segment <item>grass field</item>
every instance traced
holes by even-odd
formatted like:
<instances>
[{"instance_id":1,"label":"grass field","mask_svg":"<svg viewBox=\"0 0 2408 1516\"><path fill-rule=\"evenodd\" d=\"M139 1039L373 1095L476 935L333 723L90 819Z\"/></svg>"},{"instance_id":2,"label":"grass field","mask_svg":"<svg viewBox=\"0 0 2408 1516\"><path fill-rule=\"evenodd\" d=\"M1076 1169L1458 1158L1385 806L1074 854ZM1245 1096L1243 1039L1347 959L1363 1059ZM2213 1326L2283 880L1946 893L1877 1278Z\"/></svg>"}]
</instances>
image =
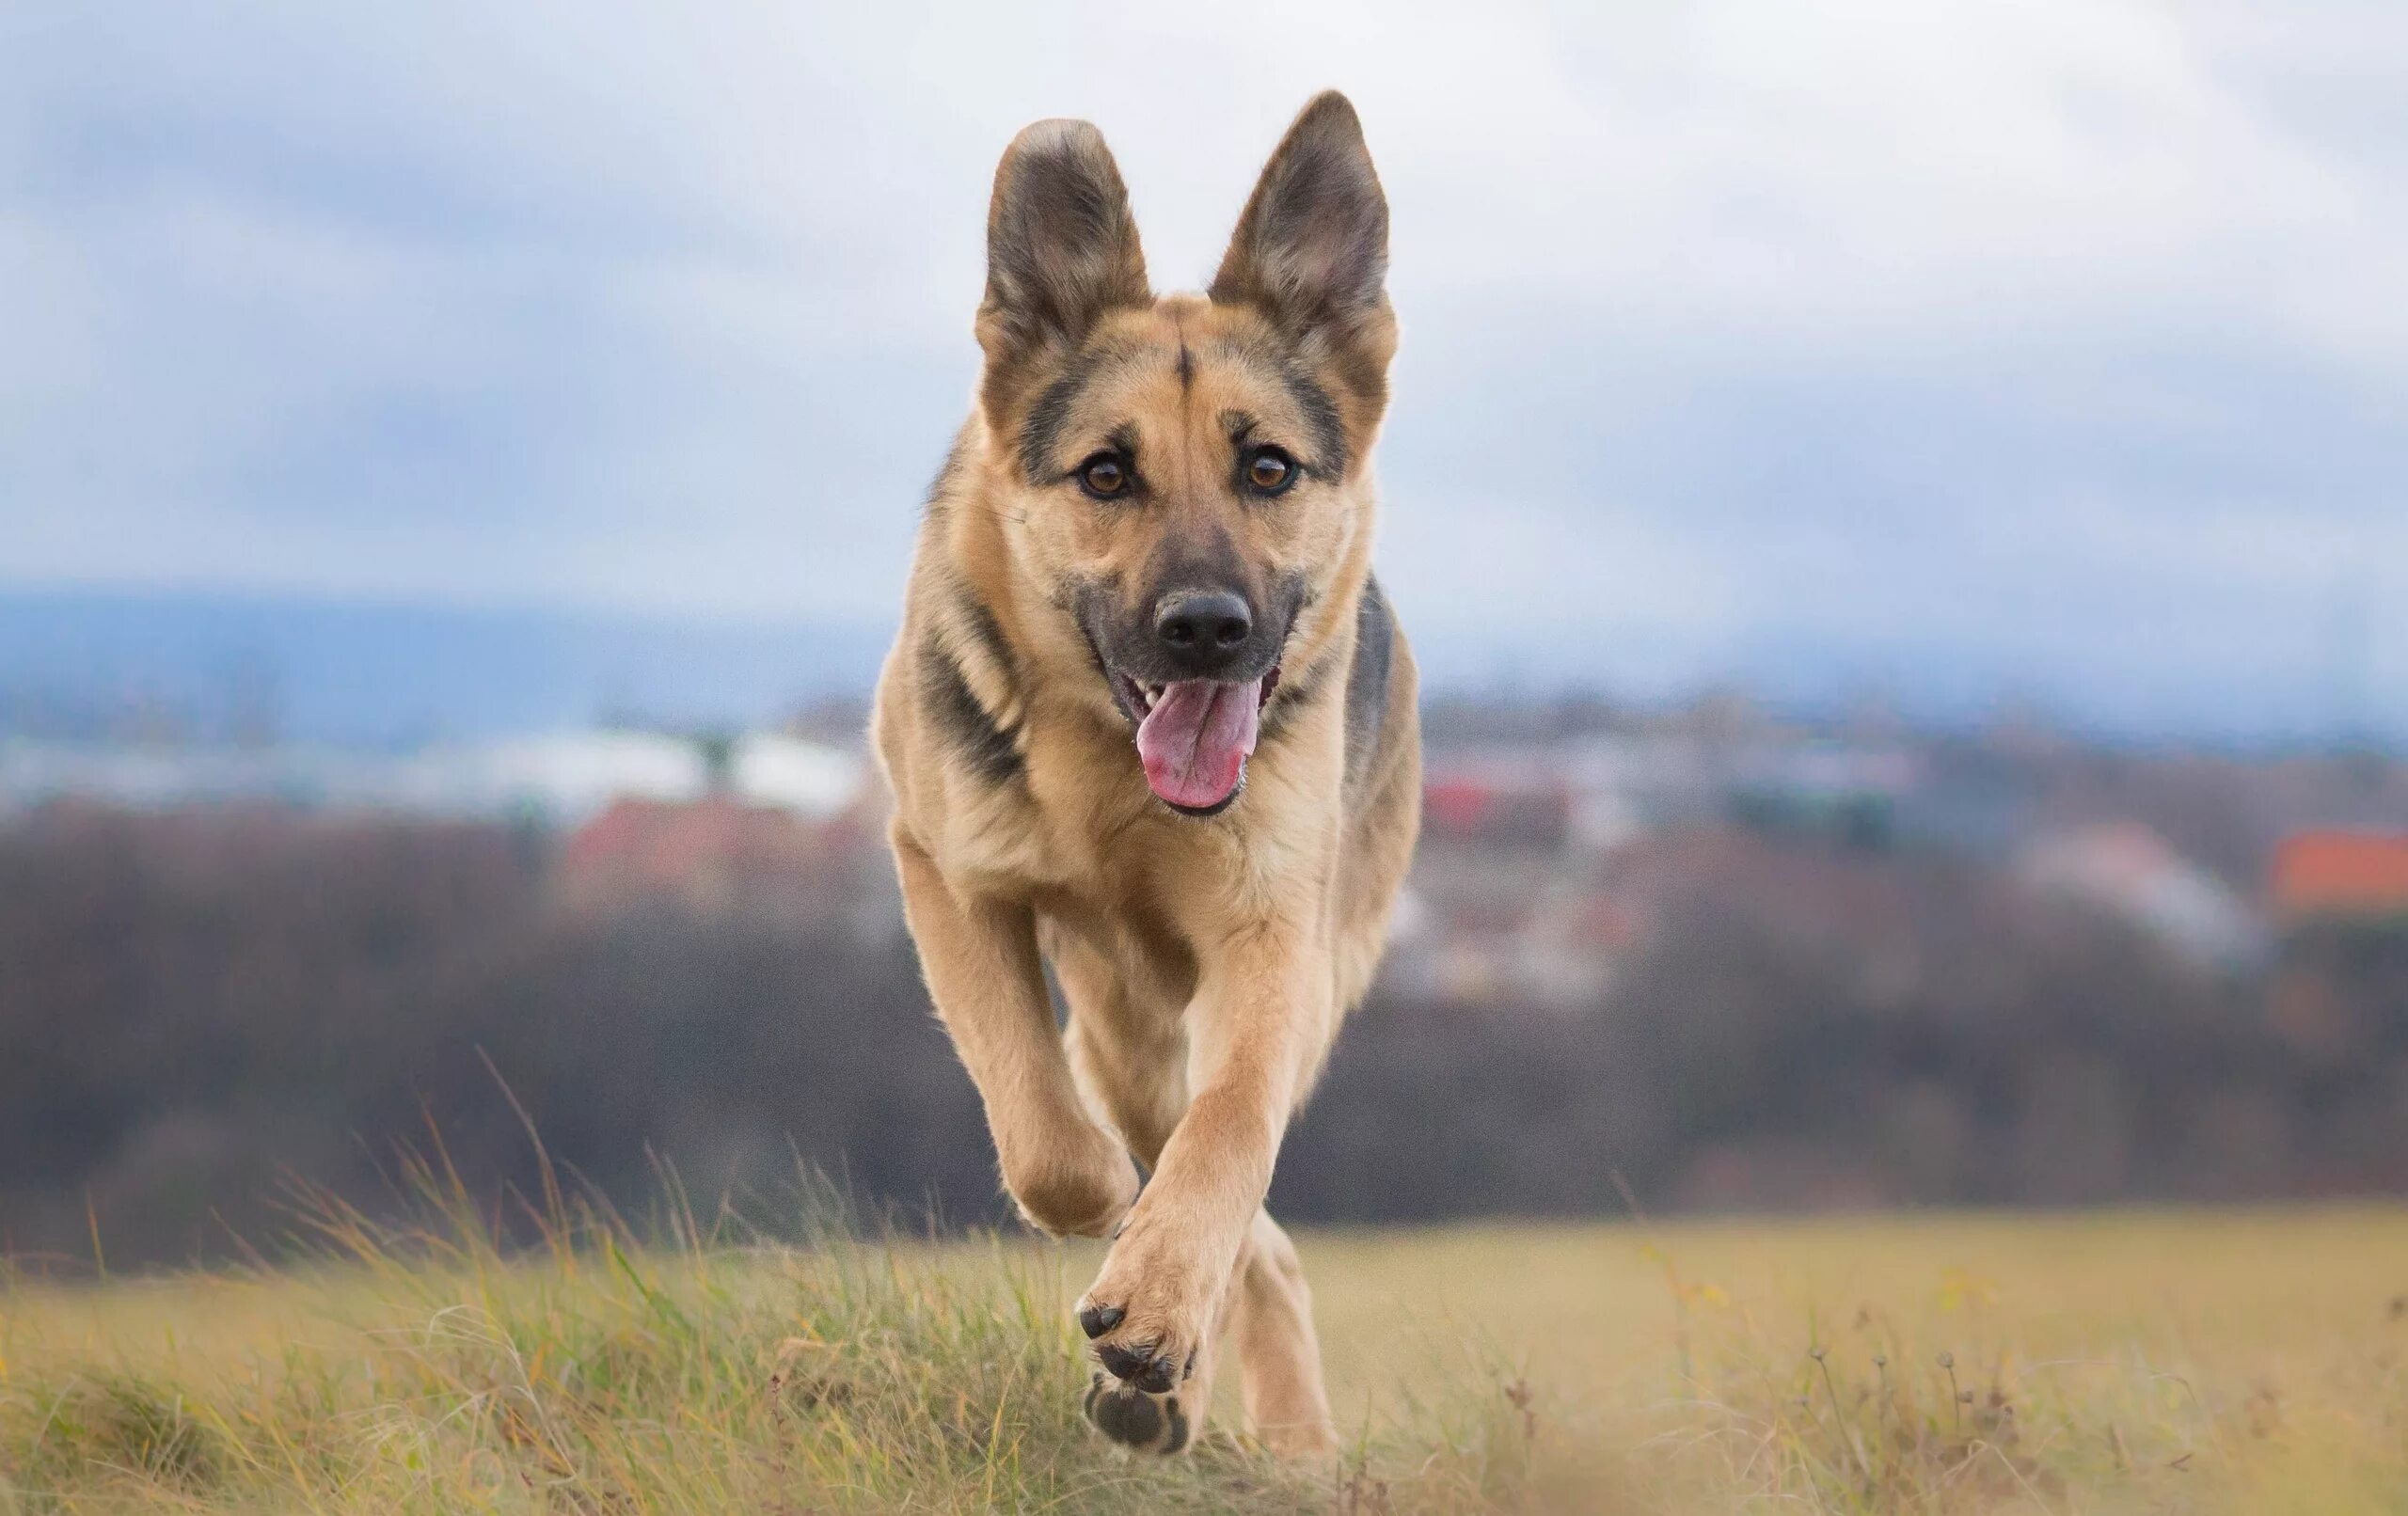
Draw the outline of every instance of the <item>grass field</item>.
<instances>
[{"instance_id":1,"label":"grass field","mask_svg":"<svg viewBox=\"0 0 2408 1516\"><path fill-rule=\"evenodd\" d=\"M1083 1431L1069 1303L1097 1261L1091 1246L835 1240L810 1247L625 1244L622 1230L556 1201L550 1250L504 1259L459 1210L407 1232L382 1231L329 1207L315 1228L327 1258L304 1269L65 1287L16 1279L0 1295L0 1513L67 1511L2408 1511L2408 1213L2364 1209L1462 1228L1302 1235L1348 1452L1327 1467L1282 1468L1226 1432L1180 1461L1129 1461Z\"/></svg>"}]
</instances>

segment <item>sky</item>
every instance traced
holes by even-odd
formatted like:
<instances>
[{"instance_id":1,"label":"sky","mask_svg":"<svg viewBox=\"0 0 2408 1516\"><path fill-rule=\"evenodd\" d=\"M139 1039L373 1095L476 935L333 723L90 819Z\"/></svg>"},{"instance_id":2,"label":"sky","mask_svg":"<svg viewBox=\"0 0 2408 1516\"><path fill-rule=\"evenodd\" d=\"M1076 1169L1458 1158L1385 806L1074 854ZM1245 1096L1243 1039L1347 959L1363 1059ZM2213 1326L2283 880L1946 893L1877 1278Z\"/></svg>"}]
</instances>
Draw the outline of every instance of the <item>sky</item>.
<instances>
[{"instance_id":1,"label":"sky","mask_svg":"<svg viewBox=\"0 0 2408 1516\"><path fill-rule=\"evenodd\" d=\"M1810 664L1849 680L2178 705L2310 727L2341 708L2408 730L2408 11L2393 0L2133 5L2097 0L1421 8L1393 4L911 6L125 4L0 0L0 583L229 590L390 603L551 605L729 619L891 620L922 495L974 386L984 207L996 153L1030 118L1083 115L1104 129L1129 182L1157 288L1201 285L1266 151L1309 93L1335 85L1358 105L1393 208L1391 292L1404 332L1380 463L1383 573L1431 667L1475 678L1585 673L1639 687Z\"/></svg>"}]
</instances>

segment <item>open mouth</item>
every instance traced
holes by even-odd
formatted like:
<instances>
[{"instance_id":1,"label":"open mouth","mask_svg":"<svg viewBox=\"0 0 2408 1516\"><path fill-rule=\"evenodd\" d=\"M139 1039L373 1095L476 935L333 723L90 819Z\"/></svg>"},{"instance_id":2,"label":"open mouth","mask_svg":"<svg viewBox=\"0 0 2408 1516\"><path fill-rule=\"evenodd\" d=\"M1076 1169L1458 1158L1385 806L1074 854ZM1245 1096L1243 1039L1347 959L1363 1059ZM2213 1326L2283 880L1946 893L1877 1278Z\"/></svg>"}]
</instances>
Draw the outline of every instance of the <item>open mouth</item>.
<instances>
[{"instance_id":1,"label":"open mouth","mask_svg":"<svg viewBox=\"0 0 2408 1516\"><path fill-rule=\"evenodd\" d=\"M1148 684L1116 671L1112 678L1122 702L1138 722L1136 744L1150 790L1167 804L1188 815L1214 815L1233 801L1243 787L1246 761L1258 744L1261 710L1277 686L1280 671L1275 666L1261 677L1239 683L1198 679Z\"/></svg>"}]
</instances>

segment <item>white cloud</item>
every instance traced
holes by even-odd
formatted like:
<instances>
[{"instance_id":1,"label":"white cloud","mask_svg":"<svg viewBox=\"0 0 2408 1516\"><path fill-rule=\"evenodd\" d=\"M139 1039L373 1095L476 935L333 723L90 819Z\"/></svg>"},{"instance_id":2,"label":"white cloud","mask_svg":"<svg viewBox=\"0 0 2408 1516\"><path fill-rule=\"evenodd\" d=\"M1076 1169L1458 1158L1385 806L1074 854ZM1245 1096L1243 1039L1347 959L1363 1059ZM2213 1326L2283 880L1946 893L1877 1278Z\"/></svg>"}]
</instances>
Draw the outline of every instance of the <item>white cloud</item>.
<instances>
[{"instance_id":1,"label":"white cloud","mask_svg":"<svg viewBox=\"0 0 2408 1516\"><path fill-rule=\"evenodd\" d=\"M1276 131L1311 89L1340 85L1363 108L1395 209L1395 288L1407 333L1387 466L1386 553L1421 599L1493 608L1501 633L1586 621L1708 647L1785 622L1910 637L1917 617L2018 613L1995 525L2047 549L2013 575L2138 575L2199 607L2286 593L2234 568L2348 553L2354 524L2408 488L2391 432L2408 376L2408 21L2379 0L2285 8L2070 0L1460 9L1339 2L1149 13L1110 6L882 8L432 3L400 8L18 8L0 39L0 576L265 582L386 594L592 600L714 611L880 614L892 602L920 491L970 389L983 203L995 152L1027 118L1073 113L1102 123L1133 184L1157 284L1198 282ZM2190 517L2232 498L2289 546L2210 553Z\"/></svg>"}]
</instances>

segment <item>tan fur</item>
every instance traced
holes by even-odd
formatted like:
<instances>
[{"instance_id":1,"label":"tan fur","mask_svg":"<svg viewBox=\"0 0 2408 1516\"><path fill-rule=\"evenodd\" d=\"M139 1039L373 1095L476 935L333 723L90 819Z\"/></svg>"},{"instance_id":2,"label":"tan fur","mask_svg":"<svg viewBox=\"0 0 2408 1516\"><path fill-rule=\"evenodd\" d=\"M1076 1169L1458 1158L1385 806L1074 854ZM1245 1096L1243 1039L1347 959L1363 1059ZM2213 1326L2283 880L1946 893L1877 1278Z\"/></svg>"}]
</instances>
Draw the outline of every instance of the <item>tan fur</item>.
<instances>
[{"instance_id":1,"label":"tan fur","mask_svg":"<svg viewBox=\"0 0 2408 1516\"><path fill-rule=\"evenodd\" d=\"M1243 1360L1244 1405L1258 1435L1284 1451L1326 1450L1333 1439L1307 1289L1293 1248L1261 1207L1283 1130L1320 1071L1342 1017L1366 991L1418 827L1419 764L1414 669L1400 634L1386 659L1374 743L1360 717L1350 767L1348 702L1370 576L1374 508L1370 468L1395 330L1382 292L1386 215L1350 106L1329 95L1310 104L1268 166L1210 297L1151 295L1111 158L1091 127L1042 122L1018 138L997 174L980 393L922 526L902 628L879 687L874 741L896 802L893 839L909 919L934 1003L983 1098L1006 1185L1029 1221L1051 1233L1117 1237L1081 1306L1123 1313L1095 1342L1106 1362L1194 1366L1167 1394L1100 1380L1102 1396L1149 1396L1200 1431L1219 1329L1230 1329ZM1177 814L1150 793L1081 608L1127 607L1162 562L1216 550L1253 594L1293 591L1299 606L1281 652L1277 714L1234 805L1207 820ZM1244 498L1230 473L1232 415L1307 460L1320 449L1308 401L1315 388L1333 403L1345 457L1273 501ZM1149 492L1143 505L1099 505L1061 476L1110 435L1134 441ZM1032 415L1072 363L1084 378L1045 458L1023 456ZM1043 973L1050 962L1070 1012L1058 1030ZM1133 1155L1152 1174L1141 1199Z\"/></svg>"}]
</instances>

